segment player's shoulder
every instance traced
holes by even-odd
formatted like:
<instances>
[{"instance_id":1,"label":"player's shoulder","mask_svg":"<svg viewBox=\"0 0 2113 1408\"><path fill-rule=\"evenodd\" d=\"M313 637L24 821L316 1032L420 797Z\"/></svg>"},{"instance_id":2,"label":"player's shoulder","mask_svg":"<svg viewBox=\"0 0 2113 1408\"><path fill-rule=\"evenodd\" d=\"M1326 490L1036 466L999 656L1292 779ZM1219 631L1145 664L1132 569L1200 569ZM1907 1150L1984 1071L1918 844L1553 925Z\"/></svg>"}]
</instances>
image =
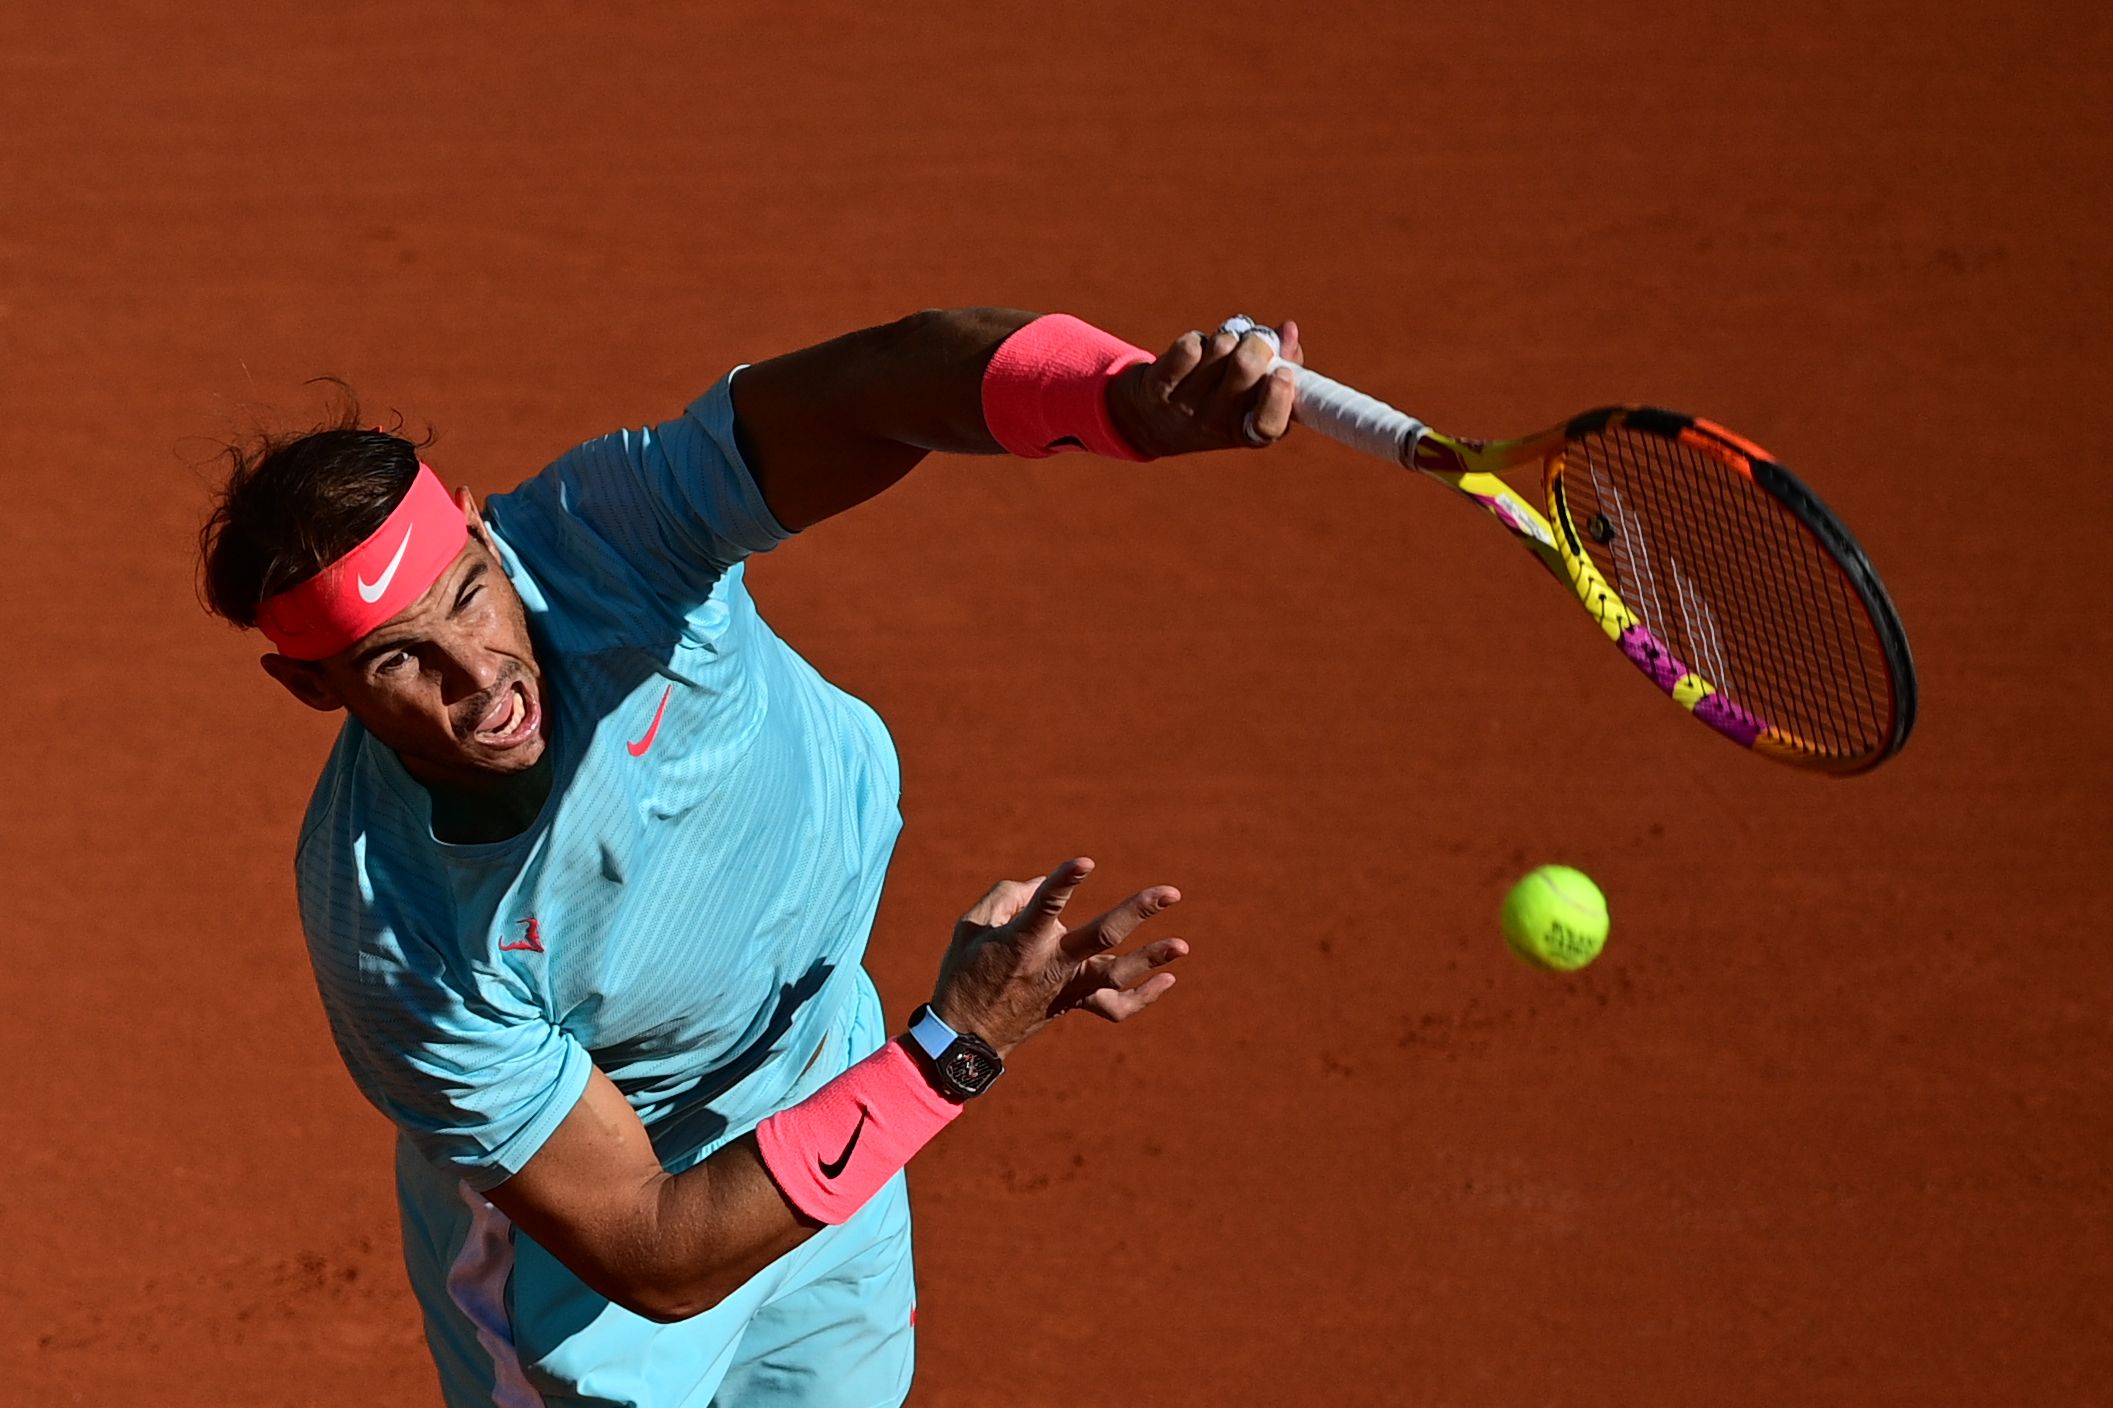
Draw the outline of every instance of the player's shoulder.
<instances>
[{"instance_id":1,"label":"player's shoulder","mask_svg":"<svg viewBox=\"0 0 2113 1408\"><path fill-rule=\"evenodd\" d=\"M500 561L522 601L539 646L568 657L588 658L614 651L733 653L743 637L728 629L756 615L741 561L719 570L687 592L654 582L649 566L664 550L637 545L621 550L590 529L553 519L549 507L494 506L489 519Z\"/></svg>"},{"instance_id":2,"label":"player's shoulder","mask_svg":"<svg viewBox=\"0 0 2113 1408\"><path fill-rule=\"evenodd\" d=\"M727 374L673 418L648 426L615 430L576 445L511 490L488 499L484 515L531 616L544 612L546 629L568 650L688 644L714 648L715 603L741 592L739 562L792 536L776 521L739 448Z\"/></svg>"},{"instance_id":3,"label":"player's shoulder","mask_svg":"<svg viewBox=\"0 0 2113 1408\"><path fill-rule=\"evenodd\" d=\"M329 863L359 842L363 849L376 839L391 840L412 825L412 799L402 785L395 785L384 765L394 758L356 719L346 717L321 768L302 821L296 845L296 873L305 873L317 864Z\"/></svg>"},{"instance_id":4,"label":"player's shoulder","mask_svg":"<svg viewBox=\"0 0 2113 1408\"><path fill-rule=\"evenodd\" d=\"M382 746L355 721L348 720L324 765L310 799L295 850L296 889L302 918L312 953L320 959L328 952L346 959L402 928L404 916L446 902L446 883L433 857L427 820L401 785L393 785Z\"/></svg>"},{"instance_id":5,"label":"player's shoulder","mask_svg":"<svg viewBox=\"0 0 2113 1408\"><path fill-rule=\"evenodd\" d=\"M354 767L366 737L364 729L349 717L342 725L315 783L298 833L295 850L297 871L301 866L312 845L322 838L329 826L351 803Z\"/></svg>"}]
</instances>

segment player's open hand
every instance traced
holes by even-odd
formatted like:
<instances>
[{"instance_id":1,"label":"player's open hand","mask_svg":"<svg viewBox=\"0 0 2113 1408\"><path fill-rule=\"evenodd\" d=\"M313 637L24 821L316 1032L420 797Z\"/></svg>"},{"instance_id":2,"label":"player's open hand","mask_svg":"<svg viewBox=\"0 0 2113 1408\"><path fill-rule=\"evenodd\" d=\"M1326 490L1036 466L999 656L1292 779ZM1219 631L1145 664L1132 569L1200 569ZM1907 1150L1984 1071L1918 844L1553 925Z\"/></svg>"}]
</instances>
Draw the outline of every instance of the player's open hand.
<instances>
[{"instance_id":1,"label":"player's open hand","mask_svg":"<svg viewBox=\"0 0 2113 1408\"><path fill-rule=\"evenodd\" d=\"M940 1018L957 1031L975 1032L1003 1055L1067 1010L1082 1010L1118 1023L1137 1014L1174 986L1174 974L1159 971L1188 953L1188 944L1179 938L1164 938L1127 952L1115 952L1144 922L1179 901L1179 892L1168 885L1145 889L1089 922L1067 929L1061 917L1071 896L1094 867L1090 858L1066 861L1041 881L1002 881L958 921L936 985L932 1005Z\"/></svg>"},{"instance_id":2,"label":"player's open hand","mask_svg":"<svg viewBox=\"0 0 2113 1408\"><path fill-rule=\"evenodd\" d=\"M1266 448L1289 433L1297 390L1290 370L1268 371L1278 352L1256 331L1239 336L1225 330L1212 335L1192 331L1179 339L1154 363L1134 365L1116 376L1109 389L1109 405L1116 429L1140 452L1157 456L1236 448ZM1297 324L1287 320L1278 331L1284 360L1304 365Z\"/></svg>"}]
</instances>

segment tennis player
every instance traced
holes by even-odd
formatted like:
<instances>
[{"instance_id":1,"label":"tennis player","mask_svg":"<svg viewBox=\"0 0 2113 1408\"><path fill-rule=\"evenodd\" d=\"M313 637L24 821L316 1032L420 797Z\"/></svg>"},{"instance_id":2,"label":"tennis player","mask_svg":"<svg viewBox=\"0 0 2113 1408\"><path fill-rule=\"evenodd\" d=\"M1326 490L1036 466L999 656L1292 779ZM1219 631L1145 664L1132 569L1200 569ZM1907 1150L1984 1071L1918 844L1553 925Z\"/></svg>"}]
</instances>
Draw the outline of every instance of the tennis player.
<instances>
[{"instance_id":1,"label":"tennis player","mask_svg":"<svg viewBox=\"0 0 2113 1408\"><path fill-rule=\"evenodd\" d=\"M897 758L875 712L825 681L763 623L743 583L746 558L881 492L932 451L1039 456L1076 449L1129 460L1274 442L1289 430L1294 389L1261 337L1185 335L1159 359L1071 317L978 309L922 313L729 373L674 420L589 441L488 505L446 487L410 442L360 421L234 450L231 476L201 536L210 607L271 641L262 667L303 704L347 715L300 830L296 864L302 923L331 1032L358 1087L400 1130L396 1167L405 1258L450 1405L895 1404L909 1391L915 1297L903 1166L995 1080L1019 1043L1064 1012L1129 1019L1170 988L1181 939L1123 945L1179 894L1156 885L1087 922L1066 925L1088 859L993 888L957 922L929 1003L891 1026L860 963L899 823ZM884 631L886 603L859 602Z\"/></svg>"}]
</instances>

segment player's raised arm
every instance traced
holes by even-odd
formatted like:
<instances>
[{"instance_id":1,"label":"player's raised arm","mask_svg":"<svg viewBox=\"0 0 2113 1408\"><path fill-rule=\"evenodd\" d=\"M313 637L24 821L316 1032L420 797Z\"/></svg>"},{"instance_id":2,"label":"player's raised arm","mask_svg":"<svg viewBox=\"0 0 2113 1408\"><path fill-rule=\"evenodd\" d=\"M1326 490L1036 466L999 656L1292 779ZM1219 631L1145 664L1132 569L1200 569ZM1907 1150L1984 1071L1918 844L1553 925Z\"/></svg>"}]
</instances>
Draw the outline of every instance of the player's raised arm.
<instances>
[{"instance_id":1,"label":"player's raised arm","mask_svg":"<svg viewBox=\"0 0 2113 1408\"><path fill-rule=\"evenodd\" d=\"M774 515L795 531L854 506L893 484L931 451L1035 457L1080 450L1133 461L1208 450L1267 447L1289 431L1294 395L1290 372L1270 372L1274 350L1262 336L1184 334L1159 358L1075 318L991 307L921 312L750 366L735 376L732 391L741 448ZM1288 322L1280 331L1286 359L1299 360L1298 329Z\"/></svg>"},{"instance_id":2,"label":"player's raised arm","mask_svg":"<svg viewBox=\"0 0 2113 1408\"><path fill-rule=\"evenodd\" d=\"M1087 923L1067 928L1060 916L1093 862L1073 859L1039 882L1001 882L958 922L930 1002L901 1037L679 1176L665 1173L644 1126L612 1082L597 1069L574 1108L520 1172L485 1193L495 1206L601 1295L635 1313L666 1322L703 1312L821 1227L848 1220L1003 1070L1003 1057L1057 1016L1078 1009L1118 1022L1139 1013L1174 984L1174 975L1159 971L1188 953L1184 941L1167 937L1125 952L1117 951L1139 926L1180 899L1172 887L1151 887Z\"/></svg>"}]
</instances>

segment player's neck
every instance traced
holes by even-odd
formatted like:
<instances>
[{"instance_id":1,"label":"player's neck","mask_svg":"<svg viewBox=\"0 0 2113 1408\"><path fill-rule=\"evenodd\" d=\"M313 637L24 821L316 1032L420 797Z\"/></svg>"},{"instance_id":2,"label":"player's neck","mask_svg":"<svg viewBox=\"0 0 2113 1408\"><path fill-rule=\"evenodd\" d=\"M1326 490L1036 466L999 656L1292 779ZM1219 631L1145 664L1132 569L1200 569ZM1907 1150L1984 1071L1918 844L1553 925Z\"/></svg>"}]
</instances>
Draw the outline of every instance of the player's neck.
<instances>
[{"instance_id":1,"label":"player's neck","mask_svg":"<svg viewBox=\"0 0 2113 1408\"><path fill-rule=\"evenodd\" d=\"M552 789L554 750L548 748L532 768L472 789L411 773L424 786L431 799L431 828L436 839L447 844L480 844L507 840L527 830L536 821Z\"/></svg>"}]
</instances>

